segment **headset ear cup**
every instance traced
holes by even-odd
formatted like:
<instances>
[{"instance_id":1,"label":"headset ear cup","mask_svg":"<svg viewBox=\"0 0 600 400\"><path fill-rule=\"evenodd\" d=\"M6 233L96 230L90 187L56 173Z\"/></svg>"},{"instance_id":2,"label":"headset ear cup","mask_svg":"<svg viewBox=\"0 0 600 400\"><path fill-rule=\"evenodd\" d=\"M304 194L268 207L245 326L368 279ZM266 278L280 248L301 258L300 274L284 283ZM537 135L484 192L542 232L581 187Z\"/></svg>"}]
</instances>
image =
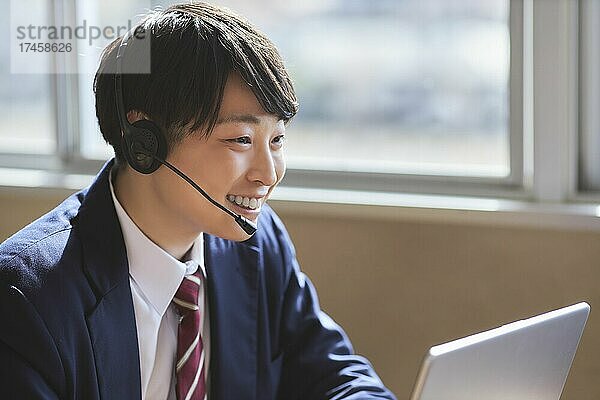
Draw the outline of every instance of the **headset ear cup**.
<instances>
[{"instance_id":1,"label":"headset ear cup","mask_svg":"<svg viewBox=\"0 0 600 400\"><path fill-rule=\"evenodd\" d=\"M122 146L123 152L130 166L135 170L143 174L149 174L155 171L160 167L161 163L155 159L156 156L163 160L167 157L167 146L165 137L162 134L159 127L151 121L147 120L140 120L133 123L130 127L129 132L124 134L122 138ZM143 149L143 153L138 150Z\"/></svg>"}]
</instances>

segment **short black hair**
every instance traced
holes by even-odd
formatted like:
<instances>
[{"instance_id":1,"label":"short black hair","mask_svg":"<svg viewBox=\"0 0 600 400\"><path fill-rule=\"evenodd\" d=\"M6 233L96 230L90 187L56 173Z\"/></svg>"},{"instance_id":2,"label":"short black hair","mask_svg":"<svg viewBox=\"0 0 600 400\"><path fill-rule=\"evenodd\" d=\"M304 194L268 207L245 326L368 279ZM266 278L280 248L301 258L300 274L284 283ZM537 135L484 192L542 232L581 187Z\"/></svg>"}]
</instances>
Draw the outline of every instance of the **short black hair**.
<instances>
[{"instance_id":1,"label":"short black hair","mask_svg":"<svg viewBox=\"0 0 600 400\"><path fill-rule=\"evenodd\" d=\"M228 9L200 2L173 5L163 10L158 9L149 13L138 26L150 36L150 74L122 74L124 113L134 110L143 113L160 127L166 138L169 150L179 141L192 132L202 128L202 135L207 138L216 124L226 82L231 72L237 72L250 87L259 102L266 111L287 122L295 115L298 109L298 103L291 79L275 46L267 37L245 19ZM113 147L118 166L124 164L124 157L120 148L121 136L115 97L114 73L116 69L116 57L122 38L118 37L104 49L94 83L96 114L101 132L106 142ZM131 40L123 59L123 70L127 71L128 63L135 62L136 40Z\"/></svg>"}]
</instances>

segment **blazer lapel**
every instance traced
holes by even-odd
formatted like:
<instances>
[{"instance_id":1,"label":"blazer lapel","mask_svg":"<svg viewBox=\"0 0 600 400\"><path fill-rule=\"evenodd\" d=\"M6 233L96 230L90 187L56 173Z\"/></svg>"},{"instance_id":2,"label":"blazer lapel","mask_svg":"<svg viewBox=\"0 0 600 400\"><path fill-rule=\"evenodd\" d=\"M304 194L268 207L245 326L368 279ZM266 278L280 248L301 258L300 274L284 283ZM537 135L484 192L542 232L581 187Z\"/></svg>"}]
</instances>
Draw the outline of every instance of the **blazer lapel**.
<instances>
[{"instance_id":1,"label":"blazer lapel","mask_svg":"<svg viewBox=\"0 0 600 400\"><path fill-rule=\"evenodd\" d=\"M255 399L257 391L257 360L258 274L259 259L261 255L258 247L246 242L238 243L205 234L205 259L207 274L209 299L211 339L210 345L211 359L209 372L211 396L216 399Z\"/></svg>"},{"instance_id":2,"label":"blazer lapel","mask_svg":"<svg viewBox=\"0 0 600 400\"><path fill-rule=\"evenodd\" d=\"M112 162L108 162L90 188L80 209L78 217L78 227L81 233L84 259L84 270L96 295L97 302L94 308L88 311L86 318L94 354L100 397L108 399L141 399L141 390L138 343L133 304L129 280L128 265L125 246L111 196L108 180Z\"/></svg>"},{"instance_id":3,"label":"blazer lapel","mask_svg":"<svg viewBox=\"0 0 600 400\"><path fill-rule=\"evenodd\" d=\"M93 348L101 398L120 399L140 399L141 392L138 341L133 304L130 286L126 250L111 196L108 181L112 161L106 164L87 193L78 215L78 227L81 233L84 258L84 269L97 298L97 305L88 312L86 319ZM257 351L259 267L261 263L261 251L251 240L239 243L204 234L204 239L210 313L211 342L210 383L211 397L215 399L257 399Z\"/></svg>"}]
</instances>

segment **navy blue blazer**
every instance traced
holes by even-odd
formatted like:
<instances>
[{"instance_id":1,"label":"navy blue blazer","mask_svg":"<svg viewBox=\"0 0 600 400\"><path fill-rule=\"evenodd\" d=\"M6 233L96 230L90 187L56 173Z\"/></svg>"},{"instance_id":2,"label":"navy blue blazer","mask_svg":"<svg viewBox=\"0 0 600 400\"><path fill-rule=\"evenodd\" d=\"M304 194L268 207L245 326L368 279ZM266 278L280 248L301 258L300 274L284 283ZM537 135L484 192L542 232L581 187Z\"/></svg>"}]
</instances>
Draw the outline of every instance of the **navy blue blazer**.
<instances>
[{"instance_id":1,"label":"navy blue blazer","mask_svg":"<svg viewBox=\"0 0 600 400\"><path fill-rule=\"evenodd\" d=\"M0 245L0 399L137 399L141 397L139 359L136 325L129 281L126 251L120 227L111 197L108 181L112 160L103 167L91 186L69 197L56 208L24 228ZM205 234L204 238L211 325L211 399L344 399L392 398L366 359L354 354L349 340L339 326L320 310L314 287L299 268L292 243L282 223L270 207L264 204L257 233L245 242L236 242Z\"/></svg>"}]
</instances>

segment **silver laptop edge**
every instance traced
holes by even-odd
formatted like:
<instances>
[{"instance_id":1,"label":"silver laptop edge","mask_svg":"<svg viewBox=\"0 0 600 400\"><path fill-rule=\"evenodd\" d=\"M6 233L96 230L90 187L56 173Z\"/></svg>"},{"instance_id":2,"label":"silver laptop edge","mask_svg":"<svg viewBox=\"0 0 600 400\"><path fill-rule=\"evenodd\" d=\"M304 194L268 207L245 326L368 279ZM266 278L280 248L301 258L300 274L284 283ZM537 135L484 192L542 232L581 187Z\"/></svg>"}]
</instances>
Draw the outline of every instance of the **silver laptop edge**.
<instances>
[{"instance_id":1,"label":"silver laptop edge","mask_svg":"<svg viewBox=\"0 0 600 400\"><path fill-rule=\"evenodd\" d=\"M531 331L540 324L549 325L555 321L573 316L574 320L565 321L565 324L571 324L573 331L568 333L575 346L566 350L570 358L561 360L562 366L566 366L566 374L560 388L562 392L570 367L572 363L588 317L590 308L589 304L583 302L529 318L513 322L493 329L435 346L430 349L424 360L420 370L410 400L423 400L421 397L431 372L433 362L449 362L438 359L453 352L468 351L475 345L485 346L487 341L491 343L501 337L510 338L511 334ZM489 346L499 346L497 342ZM446 398L435 396L439 399ZM548 398L543 396L539 398Z\"/></svg>"}]
</instances>

